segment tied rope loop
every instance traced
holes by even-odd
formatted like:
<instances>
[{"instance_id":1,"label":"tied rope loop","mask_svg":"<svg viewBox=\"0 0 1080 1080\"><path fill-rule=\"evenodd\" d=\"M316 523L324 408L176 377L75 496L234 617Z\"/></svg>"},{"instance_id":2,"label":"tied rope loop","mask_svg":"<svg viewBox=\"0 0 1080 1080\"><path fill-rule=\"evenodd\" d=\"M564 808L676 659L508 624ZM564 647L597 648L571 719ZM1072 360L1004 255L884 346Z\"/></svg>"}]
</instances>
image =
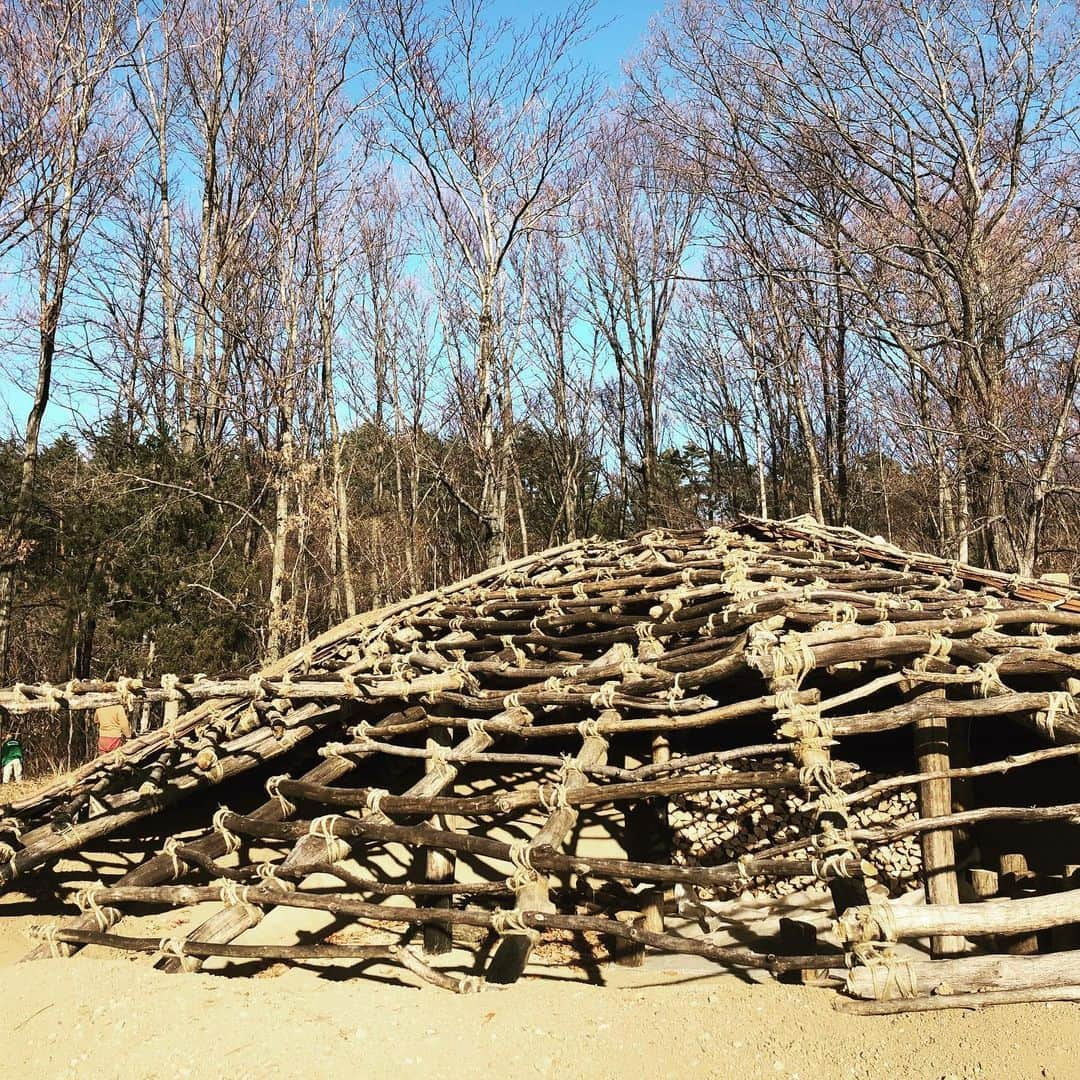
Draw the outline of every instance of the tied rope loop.
<instances>
[{"instance_id":1,"label":"tied rope loop","mask_svg":"<svg viewBox=\"0 0 1080 1080\"><path fill-rule=\"evenodd\" d=\"M212 824L215 831L220 834L224 842L226 854L232 854L241 848L241 840L239 836L228 829L224 820L233 813L227 807L223 806L213 815Z\"/></svg>"},{"instance_id":2,"label":"tied rope loop","mask_svg":"<svg viewBox=\"0 0 1080 1080\"><path fill-rule=\"evenodd\" d=\"M89 912L93 917L100 932L105 932L112 923L105 909L100 904L97 898L100 889L89 888L76 894L75 901L80 910L85 913Z\"/></svg>"},{"instance_id":3,"label":"tied rope loop","mask_svg":"<svg viewBox=\"0 0 1080 1080\"><path fill-rule=\"evenodd\" d=\"M509 710L521 707L522 703L522 698L520 692L513 692L504 696L501 703L503 710Z\"/></svg>"},{"instance_id":4,"label":"tied rope loop","mask_svg":"<svg viewBox=\"0 0 1080 1080\"><path fill-rule=\"evenodd\" d=\"M547 792L542 784L538 789L541 807L550 814L558 810L569 808L568 791L565 782L550 785Z\"/></svg>"},{"instance_id":5,"label":"tied rope loop","mask_svg":"<svg viewBox=\"0 0 1080 1080\"><path fill-rule=\"evenodd\" d=\"M666 699L669 710L674 710L677 703L685 697L685 692L681 685L682 672L675 672L672 687L667 691Z\"/></svg>"},{"instance_id":6,"label":"tied rope loop","mask_svg":"<svg viewBox=\"0 0 1080 1080\"><path fill-rule=\"evenodd\" d=\"M913 966L908 962L899 960L892 949L873 942L865 942L853 945L849 959L852 969L847 979L849 993L853 990L855 965L860 964L866 968L870 975L872 991L876 1000L885 1000L913 998L918 996L918 981Z\"/></svg>"},{"instance_id":7,"label":"tied rope loop","mask_svg":"<svg viewBox=\"0 0 1080 1080\"><path fill-rule=\"evenodd\" d=\"M353 675L348 672L344 672L341 676L342 687L347 697L354 699L362 696L362 692Z\"/></svg>"},{"instance_id":8,"label":"tied rope loop","mask_svg":"<svg viewBox=\"0 0 1080 1080\"><path fill-rule=\"evenodd\" d=\"M174 701L179 700L180 696L179 690L180 680L176 674L172 673L166 673L161 675L160 684L165 700L170 701Z\"/></svg>"},{"instance_id":9,"label":"tied rope loop","mask_svg":"<svg viewBox=\"0 0 1080 1080\"><path fill-rule=\"evenodd\" d=\"M384 798L390 795L389 789L379 788L369 788L365 798L365 804L367 809L375 816L386 816L382 808L382 802Z\"/></svg>"},{"instance_id":10,"label":"tied rope loop","mask_svg":"<svg viewBox=\"0 0 1080 1080\"><path fill-rule=\"evenodd\" d=\"M248 682L252 702L266 700L267 694L266 682L258 672L250 674Z\"/></svg>"},{"instance_id":11,"label":"tied rope loop","mask_svg":"<svg viewBox=\"0 0 1080 1080\"><path fill-rule=\"evenodd\" d=\"M1036 722L1039 729L1051 743L1056 741L1056 721L1059 714L1067 716L1076 716L1078 711L1076 700L1073 695L1065 691L1047 693L1048 703L1047 710L1036 713Z\"/></svg>"},{"instance_id":12,"label":"tied rope loop","mask_svg":"<svg viewBox=\"0 0 1080 1080\"><path fill-rule=\"evenodd\" d=\"M975 686L978 694L985 699L995 693L1003 693L1008 692L1008 687L1003 683L998 669L991 660L973 666L972 673L975 679Z\"/></svg>"},{"instance_id":13,"label":"tied rope loop","mask_svg":"<svg viewBox=\"0 0 1080 1080\"><path fill-rule=\"evenodd\" d=\"M478 740L485 739L490 741L490 736L486 728L485 722L482 718L476 717L470 717L467 721L467 729L468 737L474 740Z\"/></svg>"},{"instance_id":14,"label":"tied rope loop","mask_svg":"<svg viewBox=\"0 0 1080 1080\"><path fill-rule=\"evenodd\" d=\"M532 945L536 944L542 936L539 931L527 925L524 919L524 913L516 910L496 909L491 916L491 925L493 930L502 937L511 934L527 937Z\"/></svg>"},{"instance_id":15,"label":"tied rope loop","mask_svg":"<svg viewBox=\"0 0 1080 1080\"><path fill-rule=\"evenodd\" d=\"M369 744L374 745L375 741L370 733L374 730L374 726L367 721L362 721L354 727L351 732L355 739L362 744Z\"/></svg>"},{"instance_id":16,"label":"tied rope loop","mask_svg":"<svg viewBox=\"0 0 1080 1080\"><path fill-rule=\"evenodd\" d=\"M828 795L842 795L842 789L836 779L835 767L831 759L804 764L799 771L799 784L808 790L815 786ZM801 742L798 746L813 750L820 749L816 743L827 741L810 739Z\"/></svg>"},{"instance_id":17,"label":"tied rope loop","mask_svg":"<svg viewBox=\"0 0 1080 1080\"><path fill-rule=\"evenodd\" d=\"M256 874L265 887L273 887L283 892L291 892L297 888L294 882L281 878L277 872L277 867L269 862L261 862L256 867Z\"/></svg>"},{"instance_id":18,"label":"tied rope loop","mask_svg":"<svg viewBox=\"0 0 1080 1080\"><path fill-rule=\"evenodd\" d=\"M170 858L172 865L172 876L174 880L182 876L185 866L181 861L178 850L181 845L179 841L176 837L168 837L165 842L160 853Z\"/></svg>"},{"instance_id":19,"label":"tied rope loop","mask_svg":"<svg viewBox=\"0 0 1080 1080\"><path fill-rule=\"evenodd\" d=\"M806 642L804 635L796 631L786 633L769 651L772 669L772 679L775 681L787 678L793 680L795 687L799 686L816 665L815 655Z\"/></svg>"},{"instance_id":20,"label":"tied rope loop","mask_svg":"<svg viewBox=\"0 0 1080 1080\"><path fill-rule=\"evenodd\" d=\"M511 635L504 635L499 639L504 649L510 651L514 659L514 663L519 667L523 668L527 666L528 657L517 643L515 638Z\"/></svg>"},{"instance_id":21,"label":"tied rope loop","mask_svg":"<svg viewBox=\"0 0 1080 1080\"><path fill-rule=\"evenodd\" d=\"M175 957L180 963L183 970L189 972L196 970L199 965L199 960L186 952L187 943L185 939L179 938L163 938L159 939L157 951L163 955Z\"/></svg>"},{"instance_id":22,"label":"tied rope loop","mask_svg":"<svg viewBox=\"0 0 1080 1080\"><path fill-rule=\"evenodd\" d=\"M561 764L557 775L559 784L567 785L573 775L585 780L585 773L577 759L568 754L563 754L561 760Z\"/></svg>"},{"instance_id":23,"label":"tied rope loop","mask_svg":"<svg viewBox=\"0 0 1080 1080\"><path fill-rule=\"evenodd\" d=\"M820 880L827 881L837 878L850 878L852 874L848 862L851 853L844 851L838 851L818 859L811 859L811 874Z\"/></svg>"},{"instance_id":24,"label":"tied rope loop","mask_svg":"<svg viewBox=\"0 0 1080 1080\"><path fill-rule=\"evenodd\" d=\"M601 732L598 721L594 718L588 718L578 723L577 728L582 740L591 738L600 740L607 743L605 736Z\"/></svg>"},{"instance_id":25,"label":"tied rope loop","mask_svg":"<svg viewBox=\"0 0 1080 1080\"><path fill-rule=\"evenodd\" d=\"M615 695L619 684L614 681L604 682L597 692L593 693L590 697L590 706L595 709L612 709L615 704Z\"/></svg>"},{"instance_id":26,"label":"tied rope loop","mask_svg":"<svg viewBox=\"0 0 1080 1080\"><path fill-rule=\"evenodd\" d=\"M329 814L314 818L309 825L309 835L321 838L324 842L326 850L326 858L328 862L333 863L340 860L340 848L345 845L337 842L341 839L335 835L334 829L335 823L343 819L339 814Z\"/></svg>"},{"instance_id":27,"label":"tied rope loop","mask_svg":"<svg viewBox=\"0 0 1080 1080\"><path fill-rule=\"evenodd\" d=\"M257 906L250 901L250 886L241 886L235 881L228 879L222 879L220 890L220 900L223 905L228 907L239 906L246 908L253 918L258 912Z\"/></svg>"},{"instance_id":28,"label":"tied rope loop","mask_svg":"<svg viewBox=\"0 0 1080 1080\"><path fill-rule=\"evenodd\" d=\"M936 659L944 662L948 660L951 650L953 644L951 640L938 632L934 631L929 634L928 639L929 643L926 655L928 659Z\"/></svg>"},{"instance_id":29,"label":"tied rope loop","mask_svg":"<svg viewBox=\"0 0 1080 1080\"><path fill-rule=\"evenodd\" d=\"M444 775L451 774L456 775L456 769L449 759L452 749L432 741L427 748L431 765L431 771L440 773Z\"/></svg>"},{"instance_id":30,"label":"tied rope loop","mask_svg":"<svg viewBox=\"0 0 1080 1080\"><path fill-rule=\"evenodd\" d=\"M336 741L327 742L318 752L323 758L336 757L344 761L350 761L347 752L347 744Z\"/></svg>"},{"instance_id":31,"label":"tied rope loop","mask_svg":"<svg viewBox=\"0 0 1080 1080\"><path fill-rule=\"evenodd\" d=\"M515 871L507 879L507 885L516 894L529 885L539 880L540 875L532 863L529 841L517 840L510 843L508 858Z\"/></svg>"},{"instance_id":32,"label":"tied rope loop","mask_svg":"<svg viewBox=\"0 0 1080 1080\"><path fill-rule=\"evenodd\" d=\"M134 704L134 690L142 689L142 681L136 678L121 677L116 680L116 691L121 703L126 711L130 711Z\"/></svg>"},{"instance_id":33,"label":"tied rope loop","mask_svg":"<svg viewBox=\"0 0 1080 1080\"><path fill-rule=\"evenodd\" d=\"M33 933L35 937L42 938L48 945L51 959L63 958L67 958L72 955L71 946L67 943L60 940L57 935L60 928L57 924L44 927L35 927Z\"/></svg>"},{"instance_id":34,"label":"tied rope loop","mask_svg":"<svg viewBox=\"0 0 1080 1080\"><path fill-rule=\"evenodd\" d=\"M288 818L296 811L296 805L286 798L280 791L280 782L291 779L287 773L271 777L266 781L265 789L272 799L277 800L282 818Z\"/></svg>"}]
</instances>

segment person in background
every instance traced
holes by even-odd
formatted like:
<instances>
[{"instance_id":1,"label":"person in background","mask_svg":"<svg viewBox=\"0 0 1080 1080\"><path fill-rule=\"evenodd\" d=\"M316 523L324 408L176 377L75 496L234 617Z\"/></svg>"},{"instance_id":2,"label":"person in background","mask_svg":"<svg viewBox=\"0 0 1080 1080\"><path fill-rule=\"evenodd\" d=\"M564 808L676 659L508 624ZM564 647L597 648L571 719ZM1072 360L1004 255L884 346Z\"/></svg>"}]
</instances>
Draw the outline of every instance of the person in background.
<instances>
[{"instance_id":1,"label":"person in background","mask_svg":"<svg viewBox=\"0 0 1080 1080\"><path fill-rule=\"evenodd\" d=\"M132 736L131 727L127 712L122 704L101 707L95 710L95 721L98 727L98 754L110 753L120 748L125 741Z\"/></svg>"},{"instance_id":2,"label":"person in background","mask_svg":"<svg viewBox=\"0 0 1080 1080\"><path fill-rule=\"evenodd\" d=\"M17 735L13 732L0 745L0 767L2 767L2 783L6 784L13 781L17 783L22 780L23 766L23 750Z\"/></svg>"}]
</instances>

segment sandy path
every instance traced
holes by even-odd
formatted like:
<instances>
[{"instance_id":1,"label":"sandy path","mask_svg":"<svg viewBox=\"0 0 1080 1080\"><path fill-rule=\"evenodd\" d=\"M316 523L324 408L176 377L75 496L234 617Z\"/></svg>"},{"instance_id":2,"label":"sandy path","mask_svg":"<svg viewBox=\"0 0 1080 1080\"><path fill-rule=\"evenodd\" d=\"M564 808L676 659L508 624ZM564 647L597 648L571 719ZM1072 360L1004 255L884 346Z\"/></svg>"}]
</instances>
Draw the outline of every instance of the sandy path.
<instances>
[{"instance_id":1,"label":"sandy path","mask_svg":"<svg viewBox=\"0 0 1080 1080\"><path fill-rule=\"evenodd\" d=\"M332 980L305 969L253 979L201 975L166 976L150 969L146 960L90 958L15 964L26 945L27 918L0 918L0 1003L3 1077L171 1078L176 1077L325 1077L363 1073L366 1077L423 1078L475 1076L589 1078L613 1077L850 1078L903 1077L1002 1080L1033 1077L1080 1078L1080 1006L1040 1005L893 1018L848 1018L832 1010L833 992L772 984L748 985L728 976L669 970L661 957L643 970L608 969L621 984L600 987L552 978L532 978L514 987L470 997L362 980Z\"/></svg>"}]
</instances>

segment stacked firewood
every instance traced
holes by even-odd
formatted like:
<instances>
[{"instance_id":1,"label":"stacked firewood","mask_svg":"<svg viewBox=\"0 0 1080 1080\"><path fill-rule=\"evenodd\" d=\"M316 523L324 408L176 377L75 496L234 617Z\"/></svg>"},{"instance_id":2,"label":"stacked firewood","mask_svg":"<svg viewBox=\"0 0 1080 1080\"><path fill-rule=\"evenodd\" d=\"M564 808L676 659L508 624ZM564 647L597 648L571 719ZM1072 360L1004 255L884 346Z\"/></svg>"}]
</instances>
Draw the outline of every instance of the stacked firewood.
<instances>
[{"instance_id":1,"label":"stacked firewood","mask_svg":"<svg viewBox=\"0 0 1080 1080\"><path fill-rule=\"evenodd\" d=\"M0 690L0 708L10 713L84 708L142 698L166 702L166 725L0 812L0 885L48 868L144 817L160 822L162 850L127 873L67 897L83 914L49 931L36 955L71 954L90 943L157 954L162 967L192 969L210 957L394 965L458 991L518 978L543 935L583 934L641 947L696 954L733 967L832 970L856 996L926 995L940 967L908 971L894 953L899 927L873 877L894 887L920 873L930 902L922 929L958 995L988 986L982 957L943 959L999 930L996 901L960 906L953 831L987 822L1072 822L1080 805L954 807L953 783L1077 754L1080 600L1068 590L899 551L878 540L801 521L647 534L625 542L583 541L532 556L438 591L357 617L250 679L165 678L150 687L130 681ZM829 888L852 970L809 941L723 946L664 927L668 893L675 884L721 894L757 887L776 895L807 882ZM970 766L949 757L948 722L1026 728L1049 746ZM179 912L209 901L219 907L204 923L164 939L119 932L125 915L145 910ZM703 826L721 845L705 860L672 859L640 823L665 819L670 806L685 837ZM848 740L907 731L909 751L886 776L844 758ZM169 807L208 788L249 805L218 808L200 836L179 838ZM274 910L303 909L316 927L299 942L266 943ZM619 853L588 851L582 825L613 819L625 820ZM328 940L343 921L383 929L377 940ZM1012 993L1051 977L1037 962L1031 973L1001 976ZM1079 892L1059 891L1056 906L1080 921ZM237 777L257 772L266 794L254 803ZM1059 962L1056 954L1014 957L1010 960Z\"/></svg>"},{"instance_id":2,"label":"stacked firewood","mask_svg":"<svg viewBox=\"0 0 1080 1080\"><path fill-rule=\"evenodd\" d=\"M779 842L801 839L812 833L817 801L814 795L797 788L778 791L722 789L673 797L669 813L674 859L680 865L713 865L726 863L762 851ZM878 879L894 897L914 889L921 889L922 858L917 836L905 836L867 851L867 860L874 866ZM900 824L917 819L917 793L910 788L884 794L872 804L852 809L848 819L854 828L868 828ZM747 893L754 898L781 897L822 884L814 878L778 878L760 877L717 890L708 899L723 899ZM779 762L760 759L743 762L745 768L766 770L783 768ZM861 771L852 774L852 783L867 783L886 777ZM689 767L686 772L706 774L708 766Z\"/></svg>"}]
</instances>

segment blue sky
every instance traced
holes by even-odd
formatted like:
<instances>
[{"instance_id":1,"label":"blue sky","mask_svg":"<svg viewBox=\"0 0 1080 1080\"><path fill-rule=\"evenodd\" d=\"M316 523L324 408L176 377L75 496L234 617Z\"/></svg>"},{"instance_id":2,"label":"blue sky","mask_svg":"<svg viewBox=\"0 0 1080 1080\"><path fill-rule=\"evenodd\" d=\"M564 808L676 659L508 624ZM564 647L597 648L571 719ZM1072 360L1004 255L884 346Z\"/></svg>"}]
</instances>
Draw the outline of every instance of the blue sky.
<instances>
[{"instance_id":1,"label":"blue sky","mask_svg":"<svg viewBox=\"0 0 1080 1080\"><path fill-rule=\"evenodd\" d=\"M594 67L599 75L614 87L622 82L622 64L641 49L652 19L663 11L663 0L596 0L593 18L598 28L595 34L581 49L581 58ZM34 359L32 355L25 356L17 363L9 353L0 365L0 437L23 430L31 396L24 391L32 384ZM65 383L63 359L56 370L52 401L47 414L44 435L49 440L65 427L72 408L78 413L81 405L94 413L94 404L73 399ZM495 0L491 12L515 20L526 20L554 9L556 5L514 3L509 0ZM11 287L12 281L0 274L0 293Z\"/></svg>"}]
</instances>

